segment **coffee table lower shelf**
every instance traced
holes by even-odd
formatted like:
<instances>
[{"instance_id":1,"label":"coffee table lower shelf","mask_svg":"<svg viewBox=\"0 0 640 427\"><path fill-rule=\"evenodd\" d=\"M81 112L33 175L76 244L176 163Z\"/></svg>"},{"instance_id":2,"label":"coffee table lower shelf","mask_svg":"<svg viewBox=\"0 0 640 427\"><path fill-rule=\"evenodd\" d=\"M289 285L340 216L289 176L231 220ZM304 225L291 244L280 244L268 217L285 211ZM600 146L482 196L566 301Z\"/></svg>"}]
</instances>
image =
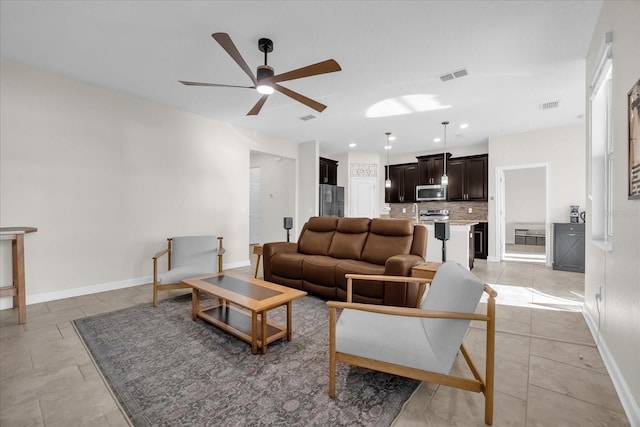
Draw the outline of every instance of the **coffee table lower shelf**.
<instances>
[{"instance_id":1,"label":"coffee table lower shelf","mask_svg":"<svg viewBox=\"0 0 640 427\"><path fill-rule=\"evenodd\" d=\"M256 319L256 325L252 329L252 314L229 305L230 304L222 304L216 306L204 309L197 313L198 317L210 323L244 341L252 345L252 352L255 354L259 349L262 353L266 353L267 345L280 339L287 337L287 328L274 323L267 322L263 329L263 322L267 312L255 313ZM252 335L252 330L256 330L255 344ZM267 339L263 341L263 332Z\"/></svg>"}]
</instances>

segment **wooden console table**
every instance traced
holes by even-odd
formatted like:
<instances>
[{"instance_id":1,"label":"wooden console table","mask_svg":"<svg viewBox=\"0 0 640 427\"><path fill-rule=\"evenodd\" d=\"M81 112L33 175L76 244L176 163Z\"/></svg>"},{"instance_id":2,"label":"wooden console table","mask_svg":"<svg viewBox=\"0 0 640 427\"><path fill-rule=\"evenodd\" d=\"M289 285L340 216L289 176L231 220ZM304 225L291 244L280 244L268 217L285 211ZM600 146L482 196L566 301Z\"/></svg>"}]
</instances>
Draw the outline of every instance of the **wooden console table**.
<instances>
[{"instance_id":1,"label":"wooden console table","mask_svg":"<svg viewBox=\"0 0 640 427\"><path fill-rule=\"evenodd\" d=\"M18 323L22 324L26 323L26 306L25 283L24 258L24 235L27 233L37 232L37 228L33 227L2 227L0 230L0 240L12 240L12 268L13 284L9 286L0 287L0 297L13 296L13 307L18 307Z\"/></svg>"}]
</instances>

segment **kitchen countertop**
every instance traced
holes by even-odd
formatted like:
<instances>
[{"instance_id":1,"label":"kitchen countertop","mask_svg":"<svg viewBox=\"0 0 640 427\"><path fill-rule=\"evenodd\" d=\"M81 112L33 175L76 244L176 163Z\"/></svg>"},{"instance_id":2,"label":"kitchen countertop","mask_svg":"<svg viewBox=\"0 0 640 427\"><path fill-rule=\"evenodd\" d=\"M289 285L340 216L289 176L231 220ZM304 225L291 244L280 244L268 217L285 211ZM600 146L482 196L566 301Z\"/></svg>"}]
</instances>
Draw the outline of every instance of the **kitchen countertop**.
<instances>
[{"instance_id":1,"label":"kitchen countertop","mask_svg":"<svg viewBox=\"0 0 640 427\"><path fill-rule=\"evenodd\" d=\"M472 220L450 220L447 222L449 222L451 226L470 226L479 224L480 221ZM432 224L436 221L430 220L421 220L417 223L422 224Z\"/></svg>"}]
</instances>

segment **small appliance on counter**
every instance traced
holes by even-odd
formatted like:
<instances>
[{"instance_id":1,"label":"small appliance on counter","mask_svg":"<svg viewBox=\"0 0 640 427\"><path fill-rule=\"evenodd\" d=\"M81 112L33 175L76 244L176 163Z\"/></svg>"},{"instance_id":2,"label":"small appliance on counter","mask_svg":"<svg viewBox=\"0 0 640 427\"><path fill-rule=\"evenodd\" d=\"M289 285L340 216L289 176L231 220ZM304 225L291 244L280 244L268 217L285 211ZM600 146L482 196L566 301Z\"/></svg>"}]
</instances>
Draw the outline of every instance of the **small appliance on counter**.
<instances>
[{"instance_id":1,"label":"small appliance on counter","mask_svg":"<svg viewBox=\"0 0 640 427\"><path fill-rule=\"evenodd\" d=\"M579 206L575 205L571 205L570 208L570 223L579 223L580 214L579 211Z\"/></svg>"},{"instance_id":2,"label":"small appliance on counter","mask_svg":"<svg viewBox=\"0 0 640 427\"><path fill-rule=\"evenodd\" d=\"M451 212L447 209L427 209L425 210L420 210L419 219L425 221L444 221L449 220L449 214Z\"/></svg>"}]
</instances>

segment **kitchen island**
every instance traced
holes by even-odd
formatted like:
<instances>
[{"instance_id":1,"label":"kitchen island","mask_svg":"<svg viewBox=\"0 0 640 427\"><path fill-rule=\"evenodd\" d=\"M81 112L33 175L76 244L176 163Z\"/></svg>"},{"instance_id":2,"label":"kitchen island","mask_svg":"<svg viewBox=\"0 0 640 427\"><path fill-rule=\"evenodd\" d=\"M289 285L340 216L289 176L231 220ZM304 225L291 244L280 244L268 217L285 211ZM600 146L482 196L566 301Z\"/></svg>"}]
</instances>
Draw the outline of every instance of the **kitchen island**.
<instances>
[{"instance_id":1,"label":"kitchen island","mask_svg":"<svg viewBox=\"0 0 640 427\"><path fill-rule=\"evenodd\" d=\"M446 243L446 259L449 261L455 261L467 269L473 269L474 251L474 240L473 226L479 223L478 221L464 220L449 220L450 228L450 238ZM426 225L428 230L426 262L442 262L442 241L435 238L434 221L430 221L420 220L418 223Z\"/></svg>"}]
</instances>

